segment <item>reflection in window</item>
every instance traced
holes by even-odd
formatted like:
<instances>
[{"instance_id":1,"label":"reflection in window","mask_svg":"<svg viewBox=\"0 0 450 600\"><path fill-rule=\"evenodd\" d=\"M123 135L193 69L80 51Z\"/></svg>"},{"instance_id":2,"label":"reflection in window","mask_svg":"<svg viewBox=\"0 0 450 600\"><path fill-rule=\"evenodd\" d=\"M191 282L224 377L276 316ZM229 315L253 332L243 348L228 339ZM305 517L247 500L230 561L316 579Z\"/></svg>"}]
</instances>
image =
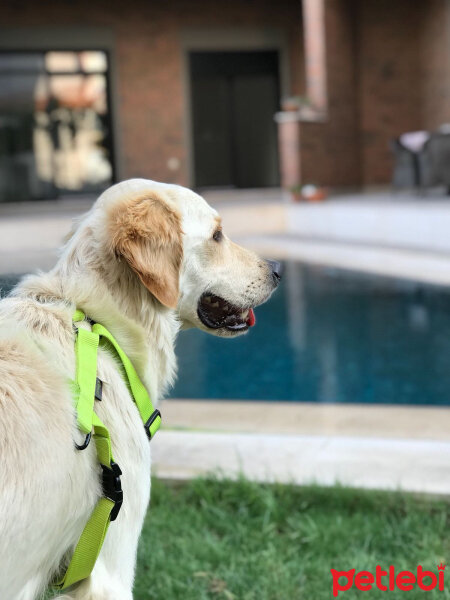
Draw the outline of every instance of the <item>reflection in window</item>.
<instances>
[{"instance_id":1,"label":"reflection in window","mask_svg":"<svg viewBox=\"0 0 450 600\"><path fill-rule=\"evenodd\" d=\"M112 145L107 83L108 62L106 53L98 51L79 52L9 53L0 54L0 201L11 200L49 198L67 192L93 192L104 188L111 183L113 177L112 162Z\"/></svg>"},{"instance_id":2,"label":"reflection in window","mask_svg":"<svg viewBox=\"0 0 450 600\"><path fill-rule=\"evenodd\" d=\"M47 71L51 73L59 72L72 73L80 71L87 72L107 72L107 58L106 53L99 51L86 51L84 52L47 52L45 56L45 66Z\"/></svg>"}]
</instances>

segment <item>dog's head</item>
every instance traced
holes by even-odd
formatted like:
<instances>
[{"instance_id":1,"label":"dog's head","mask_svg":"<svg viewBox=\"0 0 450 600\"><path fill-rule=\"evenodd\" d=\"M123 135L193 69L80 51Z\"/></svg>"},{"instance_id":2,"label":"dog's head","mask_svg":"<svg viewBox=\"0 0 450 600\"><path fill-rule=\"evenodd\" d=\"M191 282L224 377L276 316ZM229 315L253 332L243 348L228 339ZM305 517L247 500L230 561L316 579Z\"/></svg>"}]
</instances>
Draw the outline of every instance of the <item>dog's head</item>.
<instances>
[{"instance_id":1,"label":"dog's head","mask_svg":"<svg viewBox=\"0 0 450 600\"><path fill-rule=\"evenodd\" d=\"M223 230L220 216L202 197L183 187L158 183L146 180L132 180L110 188L99 200L99 205L106 205L108 216L107 234L112 251L118 260L124 260L141 282L162 305L176 310L185 328L193 326L219 336L230 337L245 333L255 322L253 308L266 301L278 284L280 277L279 264L259 258L256 254L233 243Z\"/></svg>"}]
</instances>

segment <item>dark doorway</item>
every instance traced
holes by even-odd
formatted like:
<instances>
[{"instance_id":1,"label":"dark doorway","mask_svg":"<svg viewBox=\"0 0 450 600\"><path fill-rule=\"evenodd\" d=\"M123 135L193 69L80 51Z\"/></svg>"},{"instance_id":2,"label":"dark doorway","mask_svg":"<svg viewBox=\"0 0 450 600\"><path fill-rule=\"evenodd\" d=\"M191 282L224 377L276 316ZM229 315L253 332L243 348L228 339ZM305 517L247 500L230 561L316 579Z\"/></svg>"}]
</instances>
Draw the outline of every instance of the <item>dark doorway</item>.
<instances>
[{"instance_id":1,"label":"dark doorway","mask_svg":"<svg viewBox=\"0 0 450 600\"><path fill-rule=\"evenodd\" d=\"M200 187L218 187L225 186L243 188L277 186L279 182L276 126L273 115L279 110L279 88L278 51L234 52L191 52L190 57L190 71L192 90L193 137L195 176L195 186Z\"/></svg>"}]
</instances>

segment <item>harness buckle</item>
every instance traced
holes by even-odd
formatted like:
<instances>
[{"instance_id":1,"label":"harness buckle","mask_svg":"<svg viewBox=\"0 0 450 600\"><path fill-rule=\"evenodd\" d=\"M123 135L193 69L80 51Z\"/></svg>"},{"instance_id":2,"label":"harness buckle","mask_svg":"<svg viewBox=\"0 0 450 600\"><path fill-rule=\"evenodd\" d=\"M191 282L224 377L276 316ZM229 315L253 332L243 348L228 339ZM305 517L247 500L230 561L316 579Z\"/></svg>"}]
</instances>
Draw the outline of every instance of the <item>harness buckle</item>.
<instances>
[{"instance_id":1,"label":"harness buckle","mask_svg":"<svg viewBox=\"0 0 450 600\"><path fill-rule=\"evenodd\" d=\"M97 377L96 379L95 392L95 400L102 401L103 385L103 381L101 380Z\"/></svg>"},{"instance_id":2,"label":"harness buckle","mask_svg":"<svg viewBox=\"0 0 450 600\"><path fill-rule=\"evenodd\" d=\"M152 439L152 435L150 429L151 426L155 420L159 417L161 418L161 414L159 410L157 409L156 408L148 420L144 425L144 428L146 432L148 439L150 440Z\"/></svg>"},{"instance_id":3,"label":"harness buckle","mask_svg":"<svg viewBox=\"0 0 450 600\"><path fill-rule=\"evenodd\" d=\"M102 488L104 497L115 503L110 515L110 521L114 521L118 515L123 502L123 494L120 476L123 474L118 464L113 461L111 461L109 469L106 465L101 464L102 470Z\"/></svg>"}]
</instances>

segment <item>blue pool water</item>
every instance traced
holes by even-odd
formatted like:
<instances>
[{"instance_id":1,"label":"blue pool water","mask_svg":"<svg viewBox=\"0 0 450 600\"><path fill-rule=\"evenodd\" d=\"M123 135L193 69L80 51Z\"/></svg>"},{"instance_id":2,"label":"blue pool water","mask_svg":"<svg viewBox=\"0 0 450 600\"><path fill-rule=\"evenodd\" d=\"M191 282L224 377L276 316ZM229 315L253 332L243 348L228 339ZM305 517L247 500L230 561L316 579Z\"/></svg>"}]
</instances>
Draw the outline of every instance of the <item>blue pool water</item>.
<instances>
[{"instance_id":1,"label":"blue pool water","mask_svg":"<svg viewBox=\"0 0 450 600\"><path fill-rule=\"evenodd\" d=\"M257 325L245 337L232 340L219 339L194 330L181 333L178 340L179 378L171 396L182 398L216 398L350 403L355 402L405 404L450 404L450 289L446 288L328 268L309 266L295 262L287 262L281 285L269 302L256 310Z\"/></svg>"},{"instance_id":2,"label":"blue pool water","mask_svg":"<svg viewBox=\"0 0 450 600\"><path fill-rule=\"evenodd\" d=\"M328 268L310 266L295 262L287 262L282 283L269 302L256 310L257 324L246 336L231 340L216 338L196 330L182 331L178 339L179 378L170 396L182 398L271 400L350 403L354 402L375 403L450 405L450 288L428 285ZM0 282L4 292L15 279Z\"/></svg>"}]
</instances>

